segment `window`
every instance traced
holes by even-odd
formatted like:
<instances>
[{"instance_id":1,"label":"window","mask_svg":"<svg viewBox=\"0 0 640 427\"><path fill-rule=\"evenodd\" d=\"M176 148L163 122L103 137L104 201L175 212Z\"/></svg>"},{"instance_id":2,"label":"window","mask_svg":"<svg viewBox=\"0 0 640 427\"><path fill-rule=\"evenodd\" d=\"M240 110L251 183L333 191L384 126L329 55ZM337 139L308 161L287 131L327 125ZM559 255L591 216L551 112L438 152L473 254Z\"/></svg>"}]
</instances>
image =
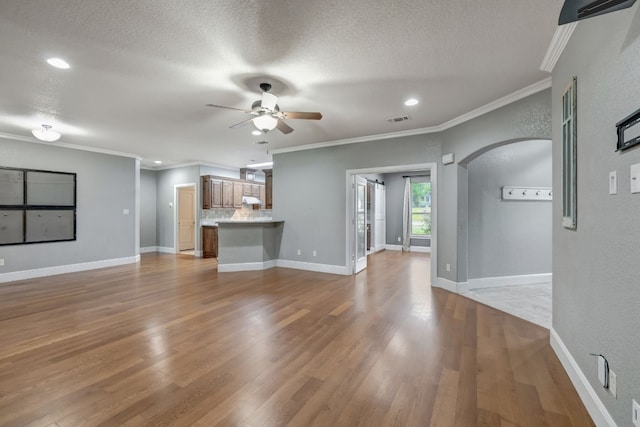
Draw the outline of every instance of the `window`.
<instances>
[{"instance_id":1,"label":"window","mask_svg":"<svg viewBox=\"0 0 640 427\"><path fill-rule=\"evenodd\" d=\"M429 237L431 234L431 182L423 178L411 178L411 210L412 214L411 237Z\"/></svg>"},{"instance_id":2,"label":"window","mask_svg":"<svg viewBox=\"0 0 640 427\"><path fill-rule=\"evenodd\" d=\"M577 229L577 125L576 118L577 96L577 80L574 76L571 82L562 95L562 208L562 224L565 228L572 229Z\"/></svg>"}]
</instances>

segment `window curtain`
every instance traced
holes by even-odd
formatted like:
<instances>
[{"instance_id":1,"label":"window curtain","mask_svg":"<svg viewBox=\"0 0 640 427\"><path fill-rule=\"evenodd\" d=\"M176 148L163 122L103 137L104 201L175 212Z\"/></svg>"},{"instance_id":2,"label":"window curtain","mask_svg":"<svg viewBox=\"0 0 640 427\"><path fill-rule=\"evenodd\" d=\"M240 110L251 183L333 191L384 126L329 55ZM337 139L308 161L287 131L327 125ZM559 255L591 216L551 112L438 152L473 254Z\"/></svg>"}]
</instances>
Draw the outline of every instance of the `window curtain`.
<instances>
[{"instance_id":1,"label":"window curtain","mask_svg":"<svg viewBox=\"0 0 640 427\"><path fill-rule=\"evenodd\" d=\"M411 211L411 180L408 176L405 180L404 194L403 209L403 232L402 247L402 251L409 251L410 247L411 227L412 218Z\"/></svg>"}]
</instances>

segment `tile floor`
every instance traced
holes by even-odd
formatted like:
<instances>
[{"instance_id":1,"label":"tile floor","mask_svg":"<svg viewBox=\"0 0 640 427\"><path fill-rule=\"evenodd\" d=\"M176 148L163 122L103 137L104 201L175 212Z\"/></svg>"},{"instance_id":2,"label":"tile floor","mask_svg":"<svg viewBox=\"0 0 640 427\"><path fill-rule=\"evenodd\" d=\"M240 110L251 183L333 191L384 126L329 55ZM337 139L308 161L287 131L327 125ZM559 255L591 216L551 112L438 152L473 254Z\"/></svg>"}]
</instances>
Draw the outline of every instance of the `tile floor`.
<instances>
[{"instance_id":1,"label":"tile floor","mask_svg":"<svg viewBox=\"0 0 640 427\"><path fill-rule=\"evenodd\" d=\"M552 307L552 283L540 283L538 284L509 286L474 289L461 295L526 320L548 329L551 327Z\"/></svg>"}]
</instances>

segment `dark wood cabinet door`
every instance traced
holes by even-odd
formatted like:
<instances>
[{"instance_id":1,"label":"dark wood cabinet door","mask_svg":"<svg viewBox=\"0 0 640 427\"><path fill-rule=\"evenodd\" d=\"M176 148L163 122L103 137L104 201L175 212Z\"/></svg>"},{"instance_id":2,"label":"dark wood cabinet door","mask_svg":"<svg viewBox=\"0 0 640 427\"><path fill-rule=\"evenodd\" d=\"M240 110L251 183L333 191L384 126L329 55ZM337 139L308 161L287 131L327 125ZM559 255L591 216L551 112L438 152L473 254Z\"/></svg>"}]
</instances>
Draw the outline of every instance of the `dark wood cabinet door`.
<instances>
[{"instance_id":1,"label":"dark wood cabinet door","mask_svg":"<svg viewBox=\"0 0 640 427\"><path fill-rule=\"evenodd\" d=\"M272 209L273 202L272 201L273 179L272 171L270 170L266 171L265 169L265 209Z\"/></svg>"},{"instance_id":2,"label":"dark wood cabinet door","mask_svg":"<svg viewBox=\"0 0 640 427\"><path fill-rule=\"evenodd\" d=\"M203 258L208 258L217 257L218 251L218 228L211 226L202 226L202 242Z\"/></svg>"},{"instance_id":3,"label":"dark wood cabinet door","mask_svg":"<svg viewBox=\"0 0 640 427\"><path fill-rule=\"evenodd\" d=\"M211 181L210 177L206 176L202 176L201 180L202 184L202 209L211 209Z\"/></svg>"},{"instance_id":4,"label":"dark wood cabinet door","mask_svg":"<svg viewBox=\"0 0 640 427\"><path fill-rule=\"evenodd\" d=\"M242 206L242 199L244 195L244 186L245 186L242 182L238 182L234 181L233 184L233 207L237 208L241 208Z\"/></svg>"},{"instance_id":5,"label":"dark wood cabinet door","mask_svg":"<svg viewBox=\"0 0 640 427\"><path fill-rule=\"evenodd\" d=\"M218 208L223 207L223 181L218 179L211 179L211 198L210 196L211 201L210 204L212 208Z\"/></svg>"},{"instance_id":6,"label":"dark wood cabinet door","mask_svg":"<svg viewBox=\"0 0 640 427\"><path fill-rule=\"evenodd\" d=\"M234 207L234 182L228 181L222 181L222 207L229 208Z\"/></svg>"}]
</instances>

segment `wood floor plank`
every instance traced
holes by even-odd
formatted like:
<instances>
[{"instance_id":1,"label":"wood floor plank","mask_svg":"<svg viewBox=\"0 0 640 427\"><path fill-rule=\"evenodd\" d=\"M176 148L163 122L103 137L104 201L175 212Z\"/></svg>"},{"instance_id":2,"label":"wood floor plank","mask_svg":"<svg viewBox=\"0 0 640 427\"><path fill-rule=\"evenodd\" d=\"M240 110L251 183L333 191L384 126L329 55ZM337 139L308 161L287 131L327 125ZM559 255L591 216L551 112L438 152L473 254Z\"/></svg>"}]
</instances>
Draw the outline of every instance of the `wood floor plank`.
<instances>
[{"instance_id":1,"label":"wood floor plank","mask_svg":"<svg viewBox=\"0 0 640 427\"><path fill-rule=\"evenodd\" d=\"M168 254L143 254L141 263L9 283L0 285L0 426L275 426L523 426L534 425L589 426L593 424L549 344L549 331L453 293L429 286L430 255L384 251L369 257L368 269L353 277L278 268L240 273L217 273L215 260Z\"/></svg>"}]
</instances>

